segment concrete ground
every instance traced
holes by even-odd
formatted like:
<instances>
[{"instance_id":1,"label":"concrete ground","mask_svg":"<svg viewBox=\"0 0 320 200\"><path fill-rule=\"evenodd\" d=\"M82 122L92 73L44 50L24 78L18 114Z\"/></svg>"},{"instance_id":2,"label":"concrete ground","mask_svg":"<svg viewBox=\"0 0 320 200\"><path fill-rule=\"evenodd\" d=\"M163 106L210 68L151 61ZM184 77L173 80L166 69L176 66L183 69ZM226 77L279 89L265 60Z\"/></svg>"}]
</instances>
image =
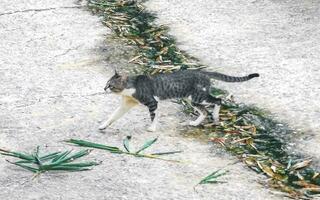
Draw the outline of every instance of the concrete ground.
<instances>
[{"instance_id":1,"label":"concrete ground","mask_svg":"<svg viewBox=\"0 0 320 200\"><path fill-rule=\"evenodd\" d=\"M226 89L234 95L237 101L256 105L269 111L279 120L288 124L292 128L303 131L305 134L294 139L296 149L292 150L303 152L313 157L319 164L320 158L320 150L318 146L320 142L320 55L320 0L312 0L216 0L212 1L204 0L178 0L174 1L166 0L150 0L146 2L147 10L154 12L159 18L157 23L169 25L171 34L176 37L180 48L199 59L204 64L209 65L211 69L231 75L244 75L255 72L260 73L261 77L245 83L216 83L220 87Z\"/></svg>"},{"instance_id":2,"label":"concrete ground","mask_svg":"<svg viewBox=\"0 0 320 200\"><path fill-rule=\"evenodd\" d=\"M179 123L187 118L181 113L178 105L166 101L160 105L160 131L153 133L145 132L150 119L146 108L141 107L134 110L103 133L97 130L100 121L106 118L119 103L119 98L113 95L106 95L101 93L107 78L111 76L114 67L125 67L133 49L105 38L112 33L99 23L99 17L90 14L87 10L71 0L42 1L32 0L21 1L16 0L0 2L0 123L0 147L14 150L31 152L38 144L43 151L64 150L74 148L60 142L62 140L72 138L86 139L107 144L121 146L122 140L126 135L133 135L133 146L138 146L148 139L160 136L157 144L153 147L153 151L176 150L183 150L183 153L172 156L170 158L188 161L180 164L110 154L97 150L85 159L96 159L104 163L87 172L71 173L46 173L32 181L32 174L7 163L4 157L0 155L0 200L34 200L61 199L65 200L94 199L100 200L137 199L172 199L177 200L198 199L283 199L283 196L265 188L258 182L265 180L239 163L228 166L230 172L222 178L227 183L194 187L203 177L215 170L233 163L236 159L205 143L183 136Z\"/></svg>"}]
</instances>

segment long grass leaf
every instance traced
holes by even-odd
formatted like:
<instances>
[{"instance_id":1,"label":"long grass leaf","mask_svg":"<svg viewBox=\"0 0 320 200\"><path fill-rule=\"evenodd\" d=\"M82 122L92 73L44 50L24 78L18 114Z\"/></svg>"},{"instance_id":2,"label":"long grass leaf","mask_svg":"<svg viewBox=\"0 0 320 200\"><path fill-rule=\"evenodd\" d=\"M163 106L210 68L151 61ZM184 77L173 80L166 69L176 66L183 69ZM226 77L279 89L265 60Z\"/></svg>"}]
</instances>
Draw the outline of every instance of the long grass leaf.
<instances>
[{"instance_id":1,"label":"long grass leaf","mask_svg":"<svg viewBox=\"0 0 320 200\"><path fill-rule=\"evenodd\" d=\"M108 146L101 144L90 142L82 140L70 139L71 140L67 140L64 142L75 144L77 145L86 147L93 148L101 149L109 151L113 153L122 153L122 152L118 147Z\"/></svg>"},{"instance_id":2,"label":"long grass leaf","mask_svg":"<svg viewBox=\"0 0 320 200\"><path fill-rule=\"evenodd\" d=\"M66 166L55 166L51 168L50 169L50 170L54 170L65 171L84 171L91 170L91 168L78 167Z\"/></svg>"},{"instance_id":3,"label":"long grass leaf","mask_svg":"<svg viewBox=\"0 0 320 200\"><path fill-rule=\"evenodd\" d=\"M21 167L35 173L39 172L38 171L38 169L31 167L30 166L18 163L15 163L7 160L7 162L9 162L11 164Z\"/></svg>"},{"instance_id":4,"label":"long grass leaf","mask_svg":"<svg viewBox=\"0 0 320 200\"><path fill-rule=\"evenodd\" d=\"M217 170L207 176L200 181L199 184L202 184L215 183L219 181L215 180L219 177L224 175L227 174L228 171L224 171L220 173L218 173L222 170L219 170L221 169Z\"/></svg>"},{"instance_id":5,"label":"long grass leaf","mask_svg":"<svg viewBox=\"0 0 320 200\"><path fill-rule=\"evenodd\" d=\"M44 162L51 159L55 158L57 155L61 153L62 152L54 152L56 153L51 153L44 156L41 156L40 159L43 163Z\"/></svg>"},{"instance_id":6,"label":"long grass leaf","mask_svg":"<svg viewBox=\"0 0 320 200\"><path fill-rule=\"evenodd\" d=\"M40 167L42 164L42 163L39 157L39 151L40 147L38 145L34 154L34 158L37 165L38 164Z\"/></svg>"},{"instance_id":7,"label":"long grass leaf","mask_svg":"<svg viewBox=\"0 0 320 200\"><path fill-rule=\"evenodd\" d=\"M31 161L35 159L34 158L32 155L22 153L14 152L9 152L7 153L0 153L2 155L14 157L22 159Z\"/></svg>"},{"instance_id":8,"label":"long grass leaf","mask_svg":"<svg viewBox=\"0 0 320 200\"><path fill-rule=\"evenodd\" d=\"M157 141L158 138L154 138L156 139L153 139L144 143L144 144L137 152L136 150L136 154L138 154L144 150L148 148Z\"/></svg>"},{"instance_id":9,"label":"long grass leaf","mask_svg":"<svg viewBox=\"0 0 320 200\"><path fill-rule=\"evenodd\" d=\"M59 160L59 163L65 163L70 162L77 159L89 154L91 151L92 150L84 149L86 150L81 150L78 152L77 152L74 154Z\"/></svg>"},{"instance_id":10,"label":"long grass leaf","mask_svg":"<svg viewBox=\"0 0 320 200\"><path fill-rule=\"evenodd\" d=\"M53 159L51 163L58 163L63 159L69 154L71 153L71 150L67 151L66 151L59 154Z\"/></svg>"},{"instance_id":11,"label":"long grass leaf","mask_svg":"<svg viewBox=\"0 0 320 200\"><path fill-rule=\"evenodd\" d=\"M62 164L58 166L73 167L87 167L99 165L101 163L95 162L84 162L80 163L72 163Z\"/></svg>"},{"instance_id":12,"label":"long grass leaf","mask_svg":"<svg viewBox=\"0 0 320 200\"><path fill-rule=\"evenodd\" d=\"M123 145L126 151L129 152L130 152L129 145L129 141L130 143L131 136L127 136L123 141Z\"/></svg>"},{"instance_id":13,"label":"long grass leaf","mask_svg":"<svg viewBox=\"0 0 320 200\"><path fill-rule=\"evenodd\" d=\"M167 155L172 154L181 153L184 151L171 151L167 152L161 152L149 154L152 155Z\"/></svg>"}]
</instances>

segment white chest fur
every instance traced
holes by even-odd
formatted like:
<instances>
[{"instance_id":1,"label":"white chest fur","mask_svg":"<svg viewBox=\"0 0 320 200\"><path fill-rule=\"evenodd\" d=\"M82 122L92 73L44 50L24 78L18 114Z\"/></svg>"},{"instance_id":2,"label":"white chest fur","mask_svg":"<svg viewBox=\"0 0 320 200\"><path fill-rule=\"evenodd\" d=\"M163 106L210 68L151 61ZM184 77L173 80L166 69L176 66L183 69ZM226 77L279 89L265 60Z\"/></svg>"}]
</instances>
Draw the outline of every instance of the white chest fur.
<instances>
[{"instance_id":1,"label":"white chest fur","mask_svg":"<svg viewBox=\"0 0 320 200\"><path fill-rule=\"evenodd\" d=\"M119 93L119 95L133 97L131 96L135 93L136 89L132 88L128 88L130 89L125 89Z\"/></svg>"}]
</instances>

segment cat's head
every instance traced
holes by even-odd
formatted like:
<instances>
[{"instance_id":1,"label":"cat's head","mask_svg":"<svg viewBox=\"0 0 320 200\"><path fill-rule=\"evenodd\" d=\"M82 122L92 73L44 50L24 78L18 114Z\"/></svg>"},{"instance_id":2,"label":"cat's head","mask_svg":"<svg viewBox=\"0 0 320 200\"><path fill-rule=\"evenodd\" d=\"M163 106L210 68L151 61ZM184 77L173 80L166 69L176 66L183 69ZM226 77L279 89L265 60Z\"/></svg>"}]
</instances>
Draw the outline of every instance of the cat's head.
<instances>
[{"instance_id":1,"label":"cat's head","mask_svg":"<svg viewBox=\"0 0 320 200\"><path fill-rule=\"evenodd\" d=\"M104 89L106 92L109 88L111 91L112 92L117 93L122 92L125 88L127 84L127 82L128 76L124 74L119 74L115 69L115 74L109 79Z\"/></svg>"}]
</instances>

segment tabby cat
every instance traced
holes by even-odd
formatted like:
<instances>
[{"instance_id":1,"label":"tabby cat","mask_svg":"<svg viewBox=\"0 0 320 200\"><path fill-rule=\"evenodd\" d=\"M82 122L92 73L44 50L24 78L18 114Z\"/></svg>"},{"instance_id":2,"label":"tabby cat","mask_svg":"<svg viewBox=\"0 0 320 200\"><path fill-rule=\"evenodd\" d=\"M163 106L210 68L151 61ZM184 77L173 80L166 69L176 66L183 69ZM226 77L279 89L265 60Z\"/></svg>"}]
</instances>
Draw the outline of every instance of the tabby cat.
<instances>
[{"instance_id":1,"label":"tabby cat","mask_svg":"<svg viewBox=\"0 0 320 200\"><path fill-rule=\"evenodd\" d=\"M133 107L139 104L142 104L148 107L151 119L151 125L148 129L148 131L155 131L157 124L157 114L156 112L158 104L158 100L161 100L175 98L188 98L193 104L195 109L199 114L198 118L194 121L190 121L189 125L194 126L198 126L206 117L207 112L202 111L203 106L214 105L214 109L212 115L215 124L219 122L219 112L221 103L221 99L210 95L210 89L211 83L210 79L214 79L229 82L241 82L249 80L255 77L259 77L259 74L255 73L242 77L236 77L225 75L220 73L197 70L182 70L173 73L153 75L154 76L146 75L142 75L132 76L122 75L116 72L108 81L104 89L106 92L109 88L114 93L122 96L122 102L120 106L110 117L107 121L103 122L99 128L101 130L105 129L131 109Z\"/></svg>"}]
</instances>

